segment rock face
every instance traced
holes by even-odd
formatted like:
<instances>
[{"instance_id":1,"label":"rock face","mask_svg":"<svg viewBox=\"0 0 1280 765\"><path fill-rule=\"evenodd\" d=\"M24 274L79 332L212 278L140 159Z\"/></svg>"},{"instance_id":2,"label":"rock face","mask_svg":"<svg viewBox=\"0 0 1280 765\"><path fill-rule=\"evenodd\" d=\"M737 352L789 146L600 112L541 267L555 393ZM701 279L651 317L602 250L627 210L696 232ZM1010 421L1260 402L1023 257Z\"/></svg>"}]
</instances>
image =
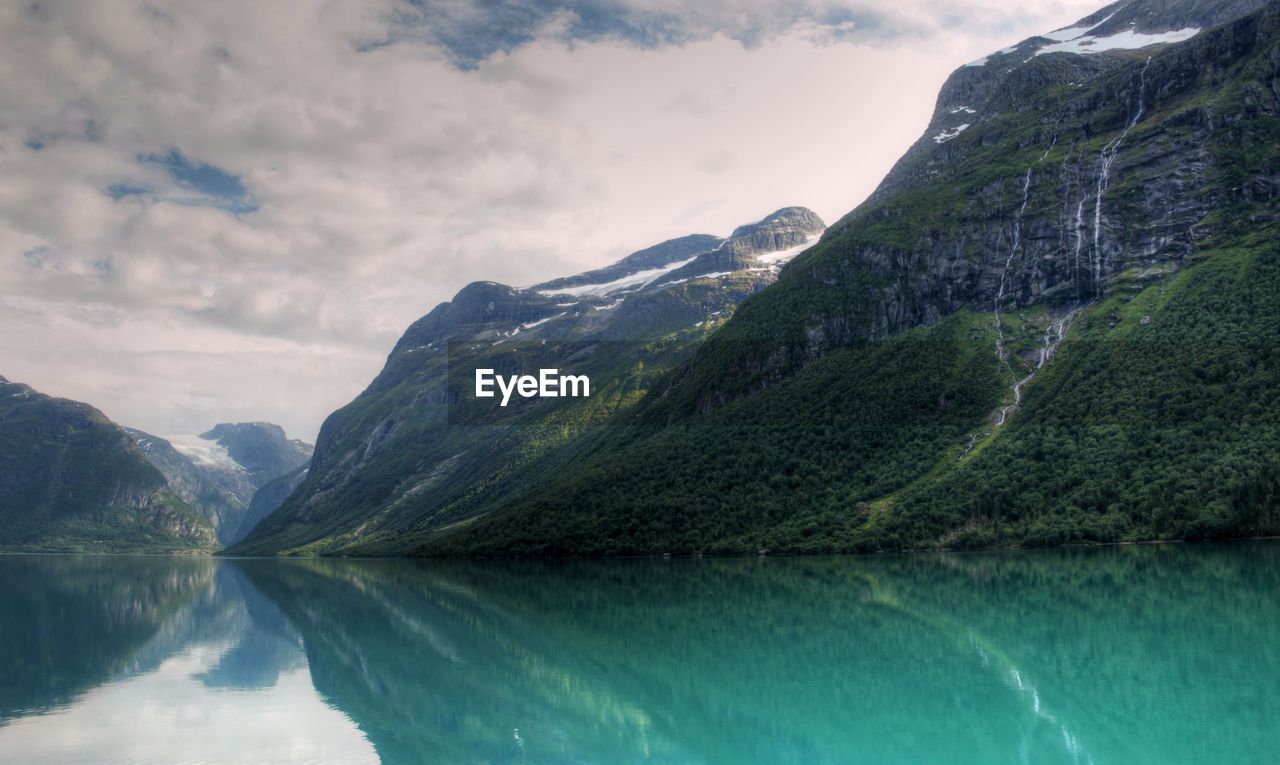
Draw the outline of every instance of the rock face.
<instances>
[{"instance_id":1,"label":"rock face","mask_svg":"<svg viewBox=\"0 0 1280 765\"><path fill-rule=\"evenodd\" d=\"M310 459L312 445L287 438L283 429L273 423L224 423L197 437L181 437L177 443L134 429L126 429L146 458L162 472L174 493L207 518L216 530L219 542L225 545L238 540L251 528L245 522L258 491L281 476L301 470ZM271 511L280 501L266 509L270 501L265 496L258 502L255 523Z\"/></svg>"},{"instance_id":2,"label":"rock face","mask_svg":"<svg viewBox=\"0 0 1280 765\"><path fill-rule=\"evenodd\" d=\"M1174 269L1202 241L1214 235L1212 212L1245 199L1263 202L1277 195L1277 178L1264 168L1235 183L1237 157L1212 150L1222 136L1261 127L1257 120L1275 117L1276 95L1267 88L1265 72L1256 82L1262 87L1231 111L1219 111L1201 98L1235 76L1249 56L1274 43L1261 15L1219 28L1213 28L1267 4L1262 1L1146 0L1109 5L1066 29L1030 39L955 71L941 90L929 128L895 166L869 201L831 227L829 251L843 250L843 257L813 260L814 278L837 286L865 268L896 283L877 294L874 305L853 301L865 311L824 316L821 332L827 343L840 343L856 336L882 338L968 306L990 306L998 297L1008 308L1047 301L1067 305L1104 296L1110 280L1134 267L1166 264ZM1234 136L1245 146L1267 140L1260 134ZM1187 39L1167 45L1157 42L1177 30ZM1075 53L1063 49L1059 39L1077 42ZM1107 49L1106 41L1128 47Z\"/></svg>"},{"instance_id":3,"label":"rock face","mask_svg":"<svg viewBox=\"0 0 1280 765\"><path fill-rule=\"evenodd\" d=\"M713 250L723 242L722 238L710 235L696 234L667 241L633 253L617 263L607 267L572 276L556 279L537 285L536 289L551 290L587 285L608 283L640 271L658 268Z\"/></svg>"},{"instance_id":4,"label":"rock face","mask_svg":"<svg viewBox=\"0 0 1280 765\"><path fill-rule=\"evenodd\" d=\"M42 395L25 385L0 380L0 545L9 549L111 551L209 550L216 545L211 525L170 490L162 474L146 460L127 432L87 404Z\"/></svg>"},{"instance_id":5,"label":"rock face","mask_svg":"<svg viewBox=\"0 0 1280 765\"><path fill-rule=\"evenodd\" d=\"M1049 51L1053 38L1039 36L954 72L942 89L931 124L866 202L831 226L822 243L789 269L787 277L739 314L724 339L753 348L724 366L720 384L701 398L705 407L725 402L834 348L862 341L880 341L964 309L1007 312L1040 304L1059 314L1104 298L1117 282L1149 283L1175 273L1190 255L1223 231L1223 211L1271 203L1280 191L1280 180L1265 159L1277 115L1274 48L1275 5L1218 28L1213 25L1265 4L1261 2L1144 2L1109 6L1072 26L1073 32L1103 39L1115 30L1138 30L1155 35L1174 29L1201 29L1186 41L1088 54Z\"/></svg>"},{"instance_id":6,"label":"rock face","mask_svg":"<svg viewBox=\"0 0 1280 765\"><path fill-rule=\"evenodd\" d=\"M777 211L759 222L742 226L732 232L726 246L738 256L749 258L788 250L799 245L808 244L813 237L822 233L827 226L813 211L800 207L788 207Z\"/></svg>"},{"instance_id":7,"label":"rock face","mask_svg":"<svg viewBox=\"0 0 1280 765\"><path fill-rule=\"evenodd\" d=\"M472 283L409 327L390 355L385 368L360 397L328 418L321 432L310 472L281 508L231 551L236 552L342 552L370 550L397 540L404 529L431 529L472 518L516 489L543 479L551 454L571 454L584 434L629 410L660 372L685 359L713 328L723 323L743 300L775 281L783 265L822 234L824 222L808 209L789 206L724 238L694 234L640 250L609 267L520 289L492 282ZM510 369L561 368L590 374L594 395L585 400L529 402L503 409L476 405L465 371L479 366Z\"/></svg>"}]
</instances>

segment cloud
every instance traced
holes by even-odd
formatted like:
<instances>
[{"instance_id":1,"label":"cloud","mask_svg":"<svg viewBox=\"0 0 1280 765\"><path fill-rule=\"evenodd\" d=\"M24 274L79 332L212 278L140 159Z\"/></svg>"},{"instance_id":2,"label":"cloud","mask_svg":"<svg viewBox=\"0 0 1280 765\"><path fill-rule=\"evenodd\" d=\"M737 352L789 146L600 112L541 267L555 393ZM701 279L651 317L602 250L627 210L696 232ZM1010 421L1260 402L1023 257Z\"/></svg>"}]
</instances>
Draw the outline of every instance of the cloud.
<instances>
[{"instance_id":1,"label":"cloud","mask_svg":"<svg viewBox=\"0 0 1280 765\"><path fill-rule=\"evenodd\" d=\"M1086 2L1037 2L1030 7L994 0L960 0L943 6L930 0L907 0L891 3L880 0L705 0L696 4L678 0L490 0L483 2L432 2L421 0L394 9L385 42L418 39L441 47L462 67L473 67L495 53L508 52L539 39L592 42L621 41L643 48L686 44L721 36L752 47L778 37L799 34L817 43L907 44L932 39L947 29L962 28L971 33L1000 34L1025 27L1028 20L1094 9Z\"/></svg>"},{"instance_id":2,"label":"cloud","mask_svg":"<svg viewBox=\"0 0 1280 765\"><path fill-rule=\"evenodd\" d=\"M926 124L937 87L953 67L1022 37L1071 22L1089 10L1083 2L951 2L945 16L924 0L885 2L677 2L665 0L584 3L230 2L104 0L88 4L0 4L0 227L0 374L98 405L120 421L158 433L234 418L279 420L298 436L313 437L323 415L362 390L404 327L469 281L488 278L521 285L594 267L662 239L696 231L720 234L787 204L809 205L831 221L862 199Z\"/></svg>"}]
</instances>

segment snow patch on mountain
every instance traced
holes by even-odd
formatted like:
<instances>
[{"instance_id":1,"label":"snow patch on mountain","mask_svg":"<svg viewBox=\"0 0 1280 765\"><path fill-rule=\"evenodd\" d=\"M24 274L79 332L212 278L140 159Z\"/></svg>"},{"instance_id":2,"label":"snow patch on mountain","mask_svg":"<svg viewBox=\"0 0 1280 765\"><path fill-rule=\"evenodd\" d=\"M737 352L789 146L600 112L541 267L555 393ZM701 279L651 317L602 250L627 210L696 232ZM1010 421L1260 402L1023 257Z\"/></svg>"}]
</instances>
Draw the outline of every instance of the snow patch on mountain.
<instances>
[{"instance_id":1,"label":"snow patch on mountain","mask_svg":"<svg viewBox=\"0 0 1280 765\"><path fill-rule=\"evenodd\" d=\"M163 436L177 451L194 463L198 465L235 470L243 470L242 466L232 458L227 449L215 441L207 440L192 434Z\"/></svg>"},{"instance_id":2,"label":"snow patch on mountain","mask_svg":"<svg viewBox=\"0 0 1280 765\"><path fill-rule=\"evenodd\" d=\"M802 243L786 249L759 255L755 259L762 263L779 266L791 260L796 256L816 243L820 238L823 232L820 231L814 234Z\"/></svg>"},{"instance_id":3,"label":"snow patch on mountain","mask_svg":"<svg viewBox=\"0 0 1280 765\"><path fill-rule=\"evenodd\" d=\"M1129 30L1105 37L1093 37L1087 35L1045 46L1036 51L1035 56L1058 52L1078 54L1090 54L1113 50L1129 50L1140 49L1151 45L1180 42L1189 39L1199 33L1200 29L1195 26L1161 33L1145 34Z\"/></svg>"},{"instance_id":4,"label":"snow patch on mountain","mask_svg":"<svg viewBox=\"0 0 1280 765\"><path fill-rule=\"evenodd\" d=\"M1101 26L1111 19L1116 14L1114 12L1098 22L1085 26L1060 29L1045 34L1039 35L1039 37L1059 42L1074 40Z\"/></svg>"},{"instance_id":5,"label":"snow patch on mountain","mask_svg":"<svg viewBox=\"0 0 1280 765\"><path fill-rule=\"evenodd\" d=\"M1022 63L1027 63L1037 56L1059 52L1084 55L1116 50L1134 50L1157 44L1181 42L1195 36L1202 30L1198 26L1156 33L1141 33L1132 28L1104 36L1092 34L1116 16L1117 11L1095 23L1060 29L1038 35L1018 45L1007 47L964 65L966 67L984 67L993 57L1013 54L1033 41L1049 41L1049 44L1040 44ZM934 140L941 143L953 136Z\"/></svg>"},{"instance_id":6,"label":"snow patch on mountain","mask_svg":"<svg viewBox=\"0 0 1280 765\"><path fill-rule=\"evenodd\" d=\"M537 290L541 294L549 296L569 295L577 297L604 297L625 289L640 289L667 274L692 262L697 256L682 261L674 262L658 268L639 271L610 282L553 289Z\"/></svg>"},{"instance_id":7,"label":"snow patch on mountain","mask_svg":"<svg viewBox=\"0 0 1280 765\"><path fill-rule=\"evenodd\" d=\"M953 139L958 136L964 131L970 127L970 123L964 123L951 130L944 130L932 138L935 143L940 144Z\"/></svg>"},{"instance_id":8,"label":"snow patch on mountain","mask_svg":"<svg viewBox=\"0 0 1280 765\"><path fill-rule=\"evenodd\" d=\"M520 325L520 329L529 330L563 316L567 313L561 313L555 315Z\"/></svg>"}]
</instances>

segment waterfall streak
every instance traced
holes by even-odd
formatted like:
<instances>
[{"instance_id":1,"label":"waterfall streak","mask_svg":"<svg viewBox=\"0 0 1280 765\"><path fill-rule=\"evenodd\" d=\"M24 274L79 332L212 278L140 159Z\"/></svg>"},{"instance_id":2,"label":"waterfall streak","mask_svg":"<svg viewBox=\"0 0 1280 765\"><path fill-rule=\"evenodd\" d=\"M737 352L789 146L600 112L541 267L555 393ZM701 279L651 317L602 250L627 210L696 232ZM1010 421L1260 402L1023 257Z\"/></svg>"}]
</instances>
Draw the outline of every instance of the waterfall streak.
<instances>
[{"instance_id":1,"label":"waterfall streak","mask_svg":"<svg viewBox=\"0 0 1280 765\"><path fill-rule=\"evenodd\" d=\"M1080 292L1079 273L1081 261L1081 253L1084 237L1083 226L1084 228L1083 218L1085 199L1083 196L1078 203L1074 224L1075 240L1072 274L1073 281L1076 285L1077 297L1080 297Z\"/></svg>"},{"instance_id":2,"label":"waterfall streak","mask_svg":"<svg viewBox=\"0 0 1280 765\"><path fill-rule=\"evenodd\" d=\"M1049 146L1045 150L1038 162L1043 162L1048 156L1056 144L1058 137L1056 132L1052 137Z\"/></svg>"},{"instance_id":3,"label":"waterfall streak","mask_svg":"<svg viewBox=\"0 0 1280 765\"><path fill-rule=\"evenodd\" d=\"M1029 200L1029 190L1032 177L1032 170L1028 168L1023 183L1021 204L1015 216L1010 249L999 282L993 313L997 332L996 351L997 358L1007 363L1004 345L1003 330L1000 317L1000 310L1003 303L1009 270L1021 244L1021 222Z\"/></svg>"},{"instance_id":4,"label":"waterfall streak","mask_svg":"<svg viewBox=\"0 0 1280 765\"><path fill-rule=\"evenodd\" d=\"M1071 322L1082 308L1078 305L1056 320L1051 320L1045 330L1036 366L1027 376L1015 383L1013 387L1014 401L1000 410L995 426L999 426L1005 423L1013 410L1020 405L1022 388L1033 379L1039 370L1050 360L1065 337Z\"/></svg>"},{"instance_id":5,"label":"waterfall streak","mask_svg":"<svg viewBox=\"0 0 1280 765\"><path fill-rule=\"evenodd\" d=\"M1152 60L1149 56L1139 72L1139 86L1136 109L1119 135L1104 145L1099 158L1094 210L1093 235L1093 245L1091 253L1092 280L1095 294L1102 294L1101 280L1103 263L1101 247L1101 226L1103 197L1109 185L1111 170L1122 143L1130 131L1142 117L1145 107L1145 74Z\"/></svg>"}]
</instances>

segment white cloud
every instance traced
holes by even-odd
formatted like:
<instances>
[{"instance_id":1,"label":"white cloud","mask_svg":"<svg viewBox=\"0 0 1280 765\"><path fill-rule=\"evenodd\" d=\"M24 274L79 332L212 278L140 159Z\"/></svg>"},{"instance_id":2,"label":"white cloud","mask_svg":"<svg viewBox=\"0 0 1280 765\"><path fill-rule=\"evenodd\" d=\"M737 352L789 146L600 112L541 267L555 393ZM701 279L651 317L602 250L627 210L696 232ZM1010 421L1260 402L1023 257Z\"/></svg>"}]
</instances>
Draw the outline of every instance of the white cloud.
<instances>
[{"instance_id":1,"label":"white cloud","mask_svg":"<svg viewBox=\"0 0 1280 765\"><path fill-rule=\"evenodd\" d=\"M287 669L271 688L252 690L220 689L214 693L200 683L199 676L214 669L229 647L208 643L188 647L183 653L167 659L155 671L93 688L68 705L13 720L0 728L0 747L16 761L74 763L117 762L171 762L174 752L198 753L201 762L332 762L377 764L380 758L369 740L347 716L333 707L315 690L307 668Z\"/></svg>"},{"instance_id":2,"label":"white cloud","mask_svg":"<svg viewBox=\"0 0 1280 765\"><path fill-rule=\"evenodd\" d=\"M301 437L312 438L323 415L363 389L404 327L469 281L488 278L521 285L601 265L664 238L697 231L718 234L787 204L808 205L832 221L859 202L925 126L937 88L954 66L1033 33L1060 27L1092 9L1085 2L951 3L942 17L935 3L628 3L629 23L683 30L681 45L639 46L637 32L574 39L575 16L562 11L537 20L538 39L459 69L450 52L397 32L387 21L407 9L398 2L120 2L0 7L0 229L0 373L51 393L88 400L121 422L157 432L181 432L228 419L270 419ZM240 214L203 204L158 165L137 158L172 151L238 176L258 209ZM474 7L454 3L455 23L476 23ZM118 185L151 189L149 195L107 196Z\"/></svg>"}]
</instances>

